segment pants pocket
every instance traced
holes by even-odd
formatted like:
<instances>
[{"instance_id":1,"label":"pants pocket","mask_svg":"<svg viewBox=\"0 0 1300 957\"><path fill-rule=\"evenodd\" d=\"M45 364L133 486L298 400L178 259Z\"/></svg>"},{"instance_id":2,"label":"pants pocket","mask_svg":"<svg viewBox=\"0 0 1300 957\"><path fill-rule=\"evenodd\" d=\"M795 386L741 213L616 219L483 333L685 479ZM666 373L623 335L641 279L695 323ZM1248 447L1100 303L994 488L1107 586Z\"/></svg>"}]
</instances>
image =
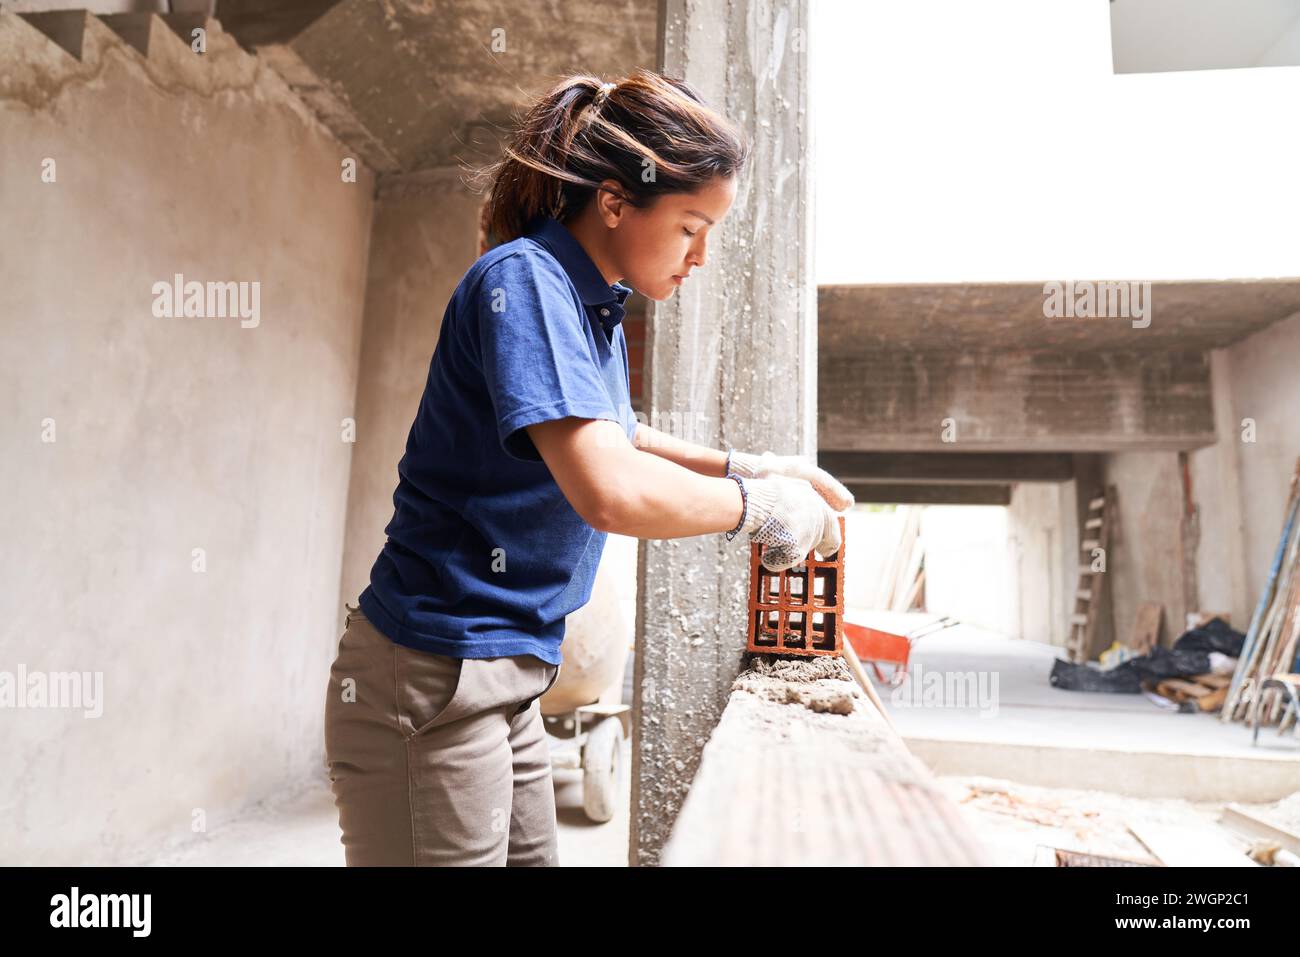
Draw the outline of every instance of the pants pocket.
<instances>
[{"instance_id":1,"label":"pants pocket","mask_svg":"<svg viewBox=\"0 0 1300 957\"><path fill-rule=\"evenodd\" d=\"M556 683L562 666L556 664L554 672L549 682L544 690L541 695L545 695Z\"/></svg>"},{"instance_id":2,"label":"pants pocket","mask_svg":"<svg viewBox=\"0 0 1300 957\"><path fill-rule=\"evenodd\" d=\"M555 684L558 679L560 668L559 664L554 666L550 666L552 670L546 686L539 692L521 703L514 713L517 716L523 713L550 690Z\"/></svg>"},{"instance_id":3,"label":"pants pocket","mask_svg":"<svg viewBox=\"0 0 1300 957\"><path fill-rule=\"evenodd\" d=\"M464 659L418 650L394 643L394 674L396 686L396 708L399 725L408 739L418 736L436 724L448 711L453 702L463 695L467 687L467 670L472 669L472 659Z\"/></svg>"}]
</instances>

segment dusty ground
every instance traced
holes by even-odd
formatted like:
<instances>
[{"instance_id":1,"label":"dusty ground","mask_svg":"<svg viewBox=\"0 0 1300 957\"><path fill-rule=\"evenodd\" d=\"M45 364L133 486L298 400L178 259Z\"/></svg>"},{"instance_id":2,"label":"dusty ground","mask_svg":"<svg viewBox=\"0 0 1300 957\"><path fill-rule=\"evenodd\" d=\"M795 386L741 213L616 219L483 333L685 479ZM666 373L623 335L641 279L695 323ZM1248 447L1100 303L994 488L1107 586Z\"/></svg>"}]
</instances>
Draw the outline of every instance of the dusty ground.
<instances>
[{"instance_id":1,"label":"dusty ground","mask_svg":"<svg viewBox=\"0 0 1300 957\"><path fill-rule=\"evenodd\" d=\"M1141 859L1150 858L1148 851L1128 829L1127 821L1148 822L1163 826L1192 828L1206 835L1222 836L1243 850L1247 845L1218 822L1224 803L1196 803L1173 799L1139 799L1108 792L1036 787L988 777L939 776L940 788L955 802L987 848L995 865L1024 866L1032 865L1039 845L1091 853ZM1300 791L1276 805L1238 805L1284 828L1300 832Z\"/></svg>"},{"instance_id":2,"label":"dusty ground","mask_svg":"<svg viewBox=\"0 0 1300 957\"><path fill-rule=\"evenodd\" d=\"M126 863L163 866L344 866L344 852L339 840L337 813L327 779L323 778L277 800L258 805L227 826L189 840L162 853ZM630 785L630 742L625 742L622 803L614 819L604 824L592 824L581 811L581 782L574 772L555 772L560 866L626 866Z\"/></svg>"}]
</instances>

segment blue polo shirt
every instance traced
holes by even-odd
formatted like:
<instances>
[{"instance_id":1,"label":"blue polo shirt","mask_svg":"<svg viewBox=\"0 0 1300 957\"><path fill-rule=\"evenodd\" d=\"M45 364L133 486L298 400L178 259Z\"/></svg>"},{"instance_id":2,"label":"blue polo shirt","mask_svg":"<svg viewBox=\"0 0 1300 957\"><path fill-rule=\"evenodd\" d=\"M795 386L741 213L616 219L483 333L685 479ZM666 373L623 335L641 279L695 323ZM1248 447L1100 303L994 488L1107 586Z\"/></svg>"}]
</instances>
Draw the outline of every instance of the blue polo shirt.
<instances>
[{"instance_id":1,"label":"blue polo shirt","mask_svg":"<svg viewBox=\"0 0 1300 957\"><path fill-rule=\"evenodd\" d=\"M568 229L552 217L535 219L524 236L486 252L464 273L446 308L423 394L399 465L393 517L385 529L387 538L357 603L369 620L395 643L445 655L473 658L528 654L559 666L566 617L588 601L607 535L590 527L567 501L525 430L528 425L571 416L620 422L630 442L638 425L630 402L628 357L622 322L629 286L608 283Z\"/></svg>"}]
</instances>

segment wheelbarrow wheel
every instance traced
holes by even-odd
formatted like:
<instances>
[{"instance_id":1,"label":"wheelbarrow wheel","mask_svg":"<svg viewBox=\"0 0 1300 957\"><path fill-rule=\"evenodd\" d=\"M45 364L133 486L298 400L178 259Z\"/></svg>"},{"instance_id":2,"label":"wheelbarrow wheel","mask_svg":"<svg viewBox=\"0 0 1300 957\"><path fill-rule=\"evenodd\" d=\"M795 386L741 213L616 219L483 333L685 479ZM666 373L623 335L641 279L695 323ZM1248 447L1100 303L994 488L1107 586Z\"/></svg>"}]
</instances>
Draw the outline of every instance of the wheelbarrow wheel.
<instances>
[{"instance_id":1,"label":"wheelbarrow wheel","mask_svg":"<svg viewBox=\"0 0 1300 957\"><path fill-rule=\"evenodd\" d=\"M616 717L607 717L601 721L588 733L582 756L583 784L583 804L585 815L594 822L601 823L609 821L614 815L618 797L623 762L622 745L623 739L622 722Z\"/></svg>"}]
</instances>

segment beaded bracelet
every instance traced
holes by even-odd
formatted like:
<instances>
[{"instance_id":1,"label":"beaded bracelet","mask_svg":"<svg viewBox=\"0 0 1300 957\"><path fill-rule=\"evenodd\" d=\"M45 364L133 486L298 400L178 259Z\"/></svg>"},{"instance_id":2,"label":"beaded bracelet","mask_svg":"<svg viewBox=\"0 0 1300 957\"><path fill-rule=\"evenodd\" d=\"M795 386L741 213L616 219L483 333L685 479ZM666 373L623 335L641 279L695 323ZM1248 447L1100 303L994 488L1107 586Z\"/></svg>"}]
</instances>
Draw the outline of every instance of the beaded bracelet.
<instances>
[{"instance_id":1,"label":"beaded bracelet","mask_svg":"<svg viewBox=\"0 0 1300 957\"><path fill-rule=\"evenodd\" d=\"M727 541L731 541L738 532L744 527L747 516L747 492L744 482L740 476L733 474L728 471L727 477L735 480L739 486L742 494L742 503L743 501L742 513L739 524L733 529L726 534Z\"/></svg>"}]
</instances>

